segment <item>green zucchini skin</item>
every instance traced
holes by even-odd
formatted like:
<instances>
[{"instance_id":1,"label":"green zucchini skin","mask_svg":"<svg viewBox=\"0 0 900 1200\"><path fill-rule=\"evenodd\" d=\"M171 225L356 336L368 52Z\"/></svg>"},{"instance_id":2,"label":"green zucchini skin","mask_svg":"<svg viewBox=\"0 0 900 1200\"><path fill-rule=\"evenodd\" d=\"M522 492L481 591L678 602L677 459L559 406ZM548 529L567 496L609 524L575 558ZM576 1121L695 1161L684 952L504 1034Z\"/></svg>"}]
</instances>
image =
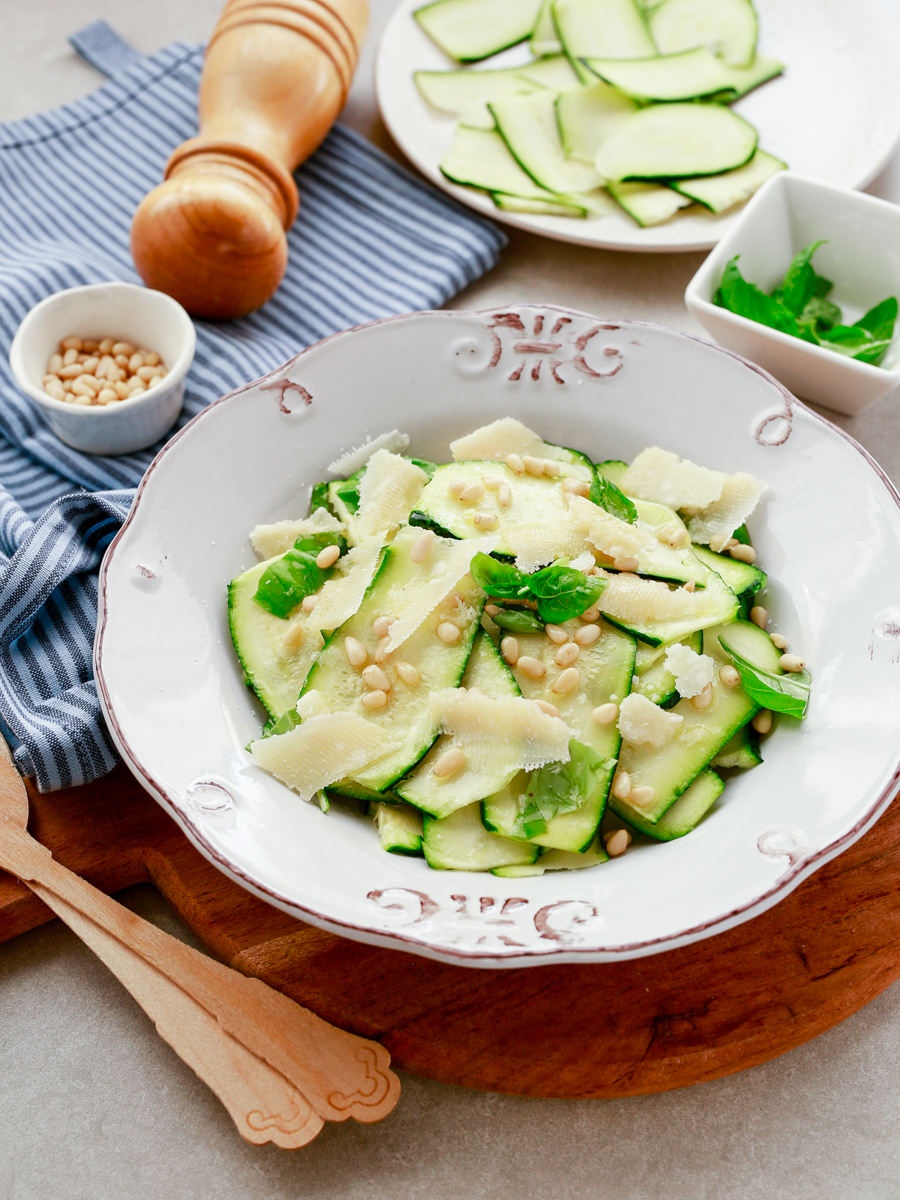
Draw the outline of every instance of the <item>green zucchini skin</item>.
<instances>
[{"instance_id":1,"label":"green zucchini skin","mask_svg":"<svg viewBox=\"0 0 900 1200\"><path fill-rule=\"evenodd\" d=\"M724 789L724 781L713 771L708 769L701 772L657 822L651 822L636 809L621 801L616 801L616 812L619 817L637 831L657 841L671 841L684 836L693 830L708 813Z\"/></svg>"}]
</instances>

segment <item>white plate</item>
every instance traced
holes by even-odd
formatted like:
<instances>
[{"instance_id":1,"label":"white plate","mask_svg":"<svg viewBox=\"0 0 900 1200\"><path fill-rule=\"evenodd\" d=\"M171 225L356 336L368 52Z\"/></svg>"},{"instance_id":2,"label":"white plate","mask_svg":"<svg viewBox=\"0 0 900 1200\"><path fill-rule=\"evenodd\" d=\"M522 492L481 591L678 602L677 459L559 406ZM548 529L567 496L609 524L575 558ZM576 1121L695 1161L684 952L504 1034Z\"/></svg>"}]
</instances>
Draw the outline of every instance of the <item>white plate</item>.
<instances>
[{"instance_id":1,"label":"white plate","mask_svg":"<svg viewBox=\"0 0 900 1200\"><path fill-rule=\"evenodd\" d=\"M900 132L900 93L896 81L900 50L900 22L889 13L884 0L856 0L850 11L845 0L755 0L761 26L760 51L786 63L786 73L735 104L734 109L759 129L761 146L798 172L837 186L859 188L871 181L890 157ZM559 240L606 248L639 251L685 251L711 248L733 224L733 215L716 216L692 211L660 226L642 229L623 213L583 220L500 212L487 194L448 183L437 167L453 137L456 120L429 107L419 94L412 76L417 69L449 69L456 65L426 37L411 15L423 0L401 0L383 35L376 64L376 92L383 119L400 148L428 178L462 202L494 219ZM526 43L482 65L512 65L531 60Z\"/></svg>"},{"instance_id":2,"label":"white plate","mask_svg":"<svg viewBox=\"0 0 900 1200\"><path fill-rule=\"evenodd\" d=\"M100 694L115 741L132 770L210 860L258 894L304 919L354 938L472 965L611 960L647 954L708 936L766 909L864 832L888 804L900 774L900 498L866 454L842 432L794 400L773 379L736 356L682 333L635 322L608 321L559 309L524 306L490 313L423 313L381 322L333 337L201 413L157 456L103 565L95 665ZM765 745L766 764L728 783L723 804L690 836L669 845L637 845L625 857L595 869L517 880L429 869L424 861L383 853L370 820L336 809L326 816L254 766L244 748L263 721L231 649L225 611L225 583L253 561L246 534L256 523L304 513L309 487L337 455L372 434L394 428L410 433L415 454L446 460L448 439L503 414L515 414L551 440L582 447L596 458L628 458L652 442L717 468L751 471L772 485L752 532L772 581L767 600L777 626L813 666L815 692L804 724L786 723Z\"/></svg>"}]
</instances>

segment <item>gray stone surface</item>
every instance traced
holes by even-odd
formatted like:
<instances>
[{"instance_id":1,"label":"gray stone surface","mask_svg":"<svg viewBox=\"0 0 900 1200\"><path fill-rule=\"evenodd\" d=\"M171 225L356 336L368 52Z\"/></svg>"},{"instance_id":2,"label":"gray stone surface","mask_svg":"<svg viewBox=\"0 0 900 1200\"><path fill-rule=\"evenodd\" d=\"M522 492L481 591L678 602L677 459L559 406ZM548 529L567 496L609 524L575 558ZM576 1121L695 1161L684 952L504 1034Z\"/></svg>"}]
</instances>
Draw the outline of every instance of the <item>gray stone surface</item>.
<instances>
[{"instance_id":1,"label":"gray stone surface","mask_svg":"<svg viewBox=\"0 0 900 1200\"><path fill-rule=\"evenodd\" d=\"M547 1102L474 1093L406 1076L399 1108L379 1127L331 1126L309 1147L292 1154L242 1144L223 1109L162 1041L118 983L56 922L0 948L0 1200L337 1200L530 1200L534 1198L639 1200L896 1200L900 1193L900 992L896 986L844 1024L787 1056L742 1075L675 1093L611 1102ZM97 76L68 49L65 34L102 15L142 50L152 50L174 38L202 40L216 20L220 0L38 0L17 4L4 0L0 62L0 118L19 116L73 98L95 85ZM654 257L584 250L515 233L499 267L455 302L459 308L534 299L692 328L681 294L702 255ZM845 425L900 481L900 414L895 393ZM392 0L373 0L373 30L345 119L390 151L373 106L370 66L375 39L393 7ZM142 887L127 898L135 910L178 933L177 924L155 892ZM900 201L900 154L870 190Z\"/></svg>"}]
</instances>

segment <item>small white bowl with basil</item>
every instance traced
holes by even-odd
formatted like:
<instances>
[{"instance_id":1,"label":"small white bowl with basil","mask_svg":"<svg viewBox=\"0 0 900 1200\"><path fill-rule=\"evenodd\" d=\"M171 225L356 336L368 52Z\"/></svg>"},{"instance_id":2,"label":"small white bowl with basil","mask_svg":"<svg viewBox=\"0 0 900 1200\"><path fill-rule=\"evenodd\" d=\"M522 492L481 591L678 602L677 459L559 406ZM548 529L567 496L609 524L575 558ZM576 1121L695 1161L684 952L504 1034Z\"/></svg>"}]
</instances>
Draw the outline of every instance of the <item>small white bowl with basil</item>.
<instances>
[{"instance_id":1,"label":"small white bowl with basil","mask_svg":"<svg viewBox=\"0 0 900 1200\"><path fill-rule=\"evenodd\" d=\"M771 179L744 210L732 230L709 255L688 286L685 297L688 310L720 344L739 353L768 370L796 394L815 403L851 416L900 385L900 321L896 321L896 300L900 295L900 206L854 191L832 187L789 171Z\"/></svg>"}]
</instances>

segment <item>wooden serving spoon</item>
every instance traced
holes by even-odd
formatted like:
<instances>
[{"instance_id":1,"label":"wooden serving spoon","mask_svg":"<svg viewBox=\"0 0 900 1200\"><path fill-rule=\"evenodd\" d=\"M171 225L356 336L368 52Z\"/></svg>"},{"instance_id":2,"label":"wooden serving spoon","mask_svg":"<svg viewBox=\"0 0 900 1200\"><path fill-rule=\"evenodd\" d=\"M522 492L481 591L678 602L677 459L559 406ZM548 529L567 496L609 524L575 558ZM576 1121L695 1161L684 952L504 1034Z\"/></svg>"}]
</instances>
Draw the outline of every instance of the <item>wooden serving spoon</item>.
<instances>
[{"instance_id":1,"label":"wooden serving spoon","mask_svg":"<svg viewBox=\"0 0 900 1200\"><path fill-rule=\"evenodd\" d=\"M380 1044L336 1028L257 979L246 977L184 944L128 910L55 861L49 850L27 833L28 797L5 742L0 738L0 864L28 885L104 962L156 1024L159 1033L222 1101L244 1139L257 1144L271 1141L284 1148L298 1148L314 1138L326 1120L374 1122L389 1114L397 1102L401 1085L389 1066L389 1054Z\"/></svg>"}]
</instances>

